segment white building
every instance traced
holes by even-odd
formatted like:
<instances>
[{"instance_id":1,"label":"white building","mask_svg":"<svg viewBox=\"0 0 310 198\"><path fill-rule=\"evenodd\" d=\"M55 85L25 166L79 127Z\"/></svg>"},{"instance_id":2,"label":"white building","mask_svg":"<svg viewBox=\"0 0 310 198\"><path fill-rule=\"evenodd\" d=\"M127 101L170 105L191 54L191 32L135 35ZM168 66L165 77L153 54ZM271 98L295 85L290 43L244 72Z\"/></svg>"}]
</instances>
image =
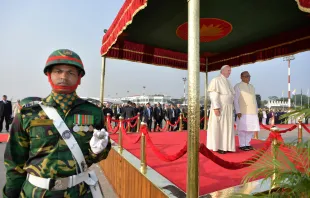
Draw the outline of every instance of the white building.
<instances>
[{"instance_id":1,"label":"white building","mask_svg":"<svg viewBox=\"0 0 310 198\"><path fill-rule=\"evenodd\" d=\"M156 104L158 103L163 104L171 103L171 96L161 95L137 95L135 96L130 96L121 98L121 99L125 104L128 101L130 101L137 104L143 104L150 103L151 105Z\"/></svg>"},{"instance_id":2,"label":"white building","mask_svg":"<svg viewBox=\"0 0 310 198\"><path fill-rule=\"evenodd\" d=\"M269 108L269 110L272 108L288 108L288 102L284 101L273 101L269 100L267 104L265 106Z\"/></svg>"}]
</instances>

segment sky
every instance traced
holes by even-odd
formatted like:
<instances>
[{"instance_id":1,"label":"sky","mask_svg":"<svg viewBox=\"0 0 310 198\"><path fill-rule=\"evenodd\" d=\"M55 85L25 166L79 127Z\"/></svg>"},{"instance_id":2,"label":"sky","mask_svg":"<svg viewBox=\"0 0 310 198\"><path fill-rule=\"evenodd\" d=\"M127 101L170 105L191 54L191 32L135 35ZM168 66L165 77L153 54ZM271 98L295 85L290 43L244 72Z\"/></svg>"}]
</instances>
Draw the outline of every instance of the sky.
<instances>
[{"instance_id":1,"label":"sky","mask_svg":"<svg viewBox=\"0 0 310 198\"><path fill-rule=\"evenodd\" d=\"M0 95L6 94L9 99L15 100L30 96L46 97L51 91L47 78L43 73L45 62L52 51L63 48L70 49L78 53L82 59L86 72L77 91L79 96L88 97L100 97L101 63L100 49L104 29L108 29L125 0L94 0L90 1L74 0L60 1L62 0L47 1L33 0L21 1L1 0L0 6ZM106 65L104 97L120 97L143 94L145 85L145 94L166 94L176 98L183 97L183 77L188 78L187 71L174 69L167 67L144 64L119 60L107 59ZM256 87L256 93L261 95L263 99L268 99L268 95L281 97L283 90L287 97L287 68L288 63L281 58L277 58L269 61L240 66L232 69L232 73L229 79L233 86L240 81L240 72L247 70L252 75L251 82ZM310 51L295 55L295 60L291 61L291 90L296 89L298 94L302 88L304 95L310 87L309 69L310 63ZM200 95L204 95L205 73L200 73ZM220 73L218 71L209 73L208 77L209 81Z\"/></svg>"}]
</instances>

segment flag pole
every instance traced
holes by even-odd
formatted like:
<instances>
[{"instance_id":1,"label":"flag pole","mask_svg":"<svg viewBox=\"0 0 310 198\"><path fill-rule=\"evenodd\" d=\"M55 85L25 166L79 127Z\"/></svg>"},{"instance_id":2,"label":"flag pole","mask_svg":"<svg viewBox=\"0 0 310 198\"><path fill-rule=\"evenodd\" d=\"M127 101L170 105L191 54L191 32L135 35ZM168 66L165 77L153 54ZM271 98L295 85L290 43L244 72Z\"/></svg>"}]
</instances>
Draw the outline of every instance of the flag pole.
<instances>
[{"instance_id":1,"label":"flag pole","mask_svg":"<svg viewBox=\"0 0 310 198\"><path fill-rule=\"evenodd\" d=\"M294 60L295 59L294 55L289 55L291 56L287 56L283 58L283 61L287 61L288 63L288 110L290 110L291 106L291 101L290 86L290 64L291 60Z\"/></svg>"},{"instance_id":2,"label":"flag pole","mask_svg":"<svg viewBox=\"0 0 310 198\"><path fill-rule=\"evenodd\" d=\"M282 89L282 111L284 111L284 91Z\"/></svg>"}]
</instances>

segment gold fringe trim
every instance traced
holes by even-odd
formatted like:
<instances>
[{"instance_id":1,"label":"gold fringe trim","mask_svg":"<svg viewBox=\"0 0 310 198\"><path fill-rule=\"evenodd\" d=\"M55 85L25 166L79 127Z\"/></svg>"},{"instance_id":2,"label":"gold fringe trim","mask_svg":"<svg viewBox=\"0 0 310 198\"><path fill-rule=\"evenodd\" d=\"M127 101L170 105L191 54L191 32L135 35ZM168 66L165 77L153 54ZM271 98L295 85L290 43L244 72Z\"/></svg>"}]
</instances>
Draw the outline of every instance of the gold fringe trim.
<instances>
[{"instance_id":1,"label":"gold fringe trim","mask_svg":"<svg viewBox=\"0 0 310 198\"><path fill-rule=\"evenodd\" d=\"M303 7L302 4L301 6L299 0L294 0L297 2L298 6L299 9L304 12L310 13L310 8Z\"/></svg>"},{"instance_id":2,"label":"gold fringe trim","mask_svg":"<svg viewBox=\"0 0 310 198\"><path fill-rule=\"evenodd\" d=\"M247 65L259 62L262 62L286 56L292 55L303 52L308 51L310 50L310 48L308 49L300 50L293 53L282 55L274 56L274 57L261 60L252 61L245 63L241 65L238 65L232 66L232 68L237 67L244 65ZM130 59L126 58L118 59L120 58L114 57L109 57L107 58L118 60L125 60L127 61L140 63L153 65L166 67L183 70L187 70L187 68L184 68L162 64L148 63L140 61ZM167 59L176 60L182 62L186 62L188 61L179 60L167 57L162 56L158 56L152 55L156 57L162 57L160 58ZM207 71L209 72L216 71L220 69L221 68L216 68L218 69L209 70ZM206 66L206 64L205 63L201 63L201 65ZM119 50L119 48L115 48L113 49ZM133 53L137 53L138 52L132 51ZM200 69L200 72L204 72L206 71L201 71ZM203 68L206 69L206 67ZM126 50L129 51L131 50ZM208 65L210 65L209 63ZM209 69L209 67L207 68Z\"/></svg>"},{"instance_id":3,"label":"gold fringe trim","mask_svg":"<svg viewBox=\"0 0 310 198\"><path fill-rule=\"evenodd\" d=\"M186 68L182 68L174 66L172 66L164 64L147 63L142 61L134 60L126 58L124 58L120 59L115 57L107 57L110 59L121 60L125 60L127 61L140 63L152 65L159 66L167 67L175 69L186 70L188 69Z\"/></svg>"},{"instance_id":4,"label":"gold fringe trim","mask_svg":"<svg viewBox=\"0 0 310 198\"><path fill-rule=\"evenodd\" d=\"M174 58L172 58L165 56L156 55L148 53L140 52L127 49L121 49L116 47L112 47L111 49L124 51L127 52L138 54L146 55L158 58L161 58L171 60L180 62L187 63L187 60L183 60Z\"/></svg>"},{"instance_id":5,"label":"gold fringe trim","mask_svg":"<svg viewBox=\"0 0 310 198\"><path fill-rule=\"evenodd\" d=\"M258 52L264 51L278 47L280 47L284 45L290 44L301 41L305 40L310 38L310 36L306 36L306 37L301 38L293 40L294 41L291 41L284 43L269 47L262 49L256 50L252 52L247 53L232 57L209 63L209 65L211 65L222 62L237 58L239 58L243 56L251 55ZM306 51L310 49L310 45L309 48L302 51ZM280 55L279 57L283 56L287 56L285 55ZM272 59L275 58L274 56ZM266 58L265 60L267 60ZM255 62L257 62L256 60Z\"/></svg>"},{"instance_id":6,"label":"gold fringe trim","mask_svg":"<svg viewBox=\"0 0 310 198\"><path fill-rule=\"evenodd\" d=\"M147 7L147 0L146 0L145 4L141 6L134 12L132 16L132 20L128 21L125 25L117 35L115 39L112 43L107 49L105 53L101 54L101 56L104 56L109 50L116 42L118 38L128 26L129 25L132 23L134 17L138 12L142 10L146 7ZM127 11L132 5L134 0L132 0L130 4L123 13L120 19L117 23L116 27L118 27L119 23L122 19ZM109 41L110 36L112 36L115 30L114 28L112 32L106 40L101 46L105 45L107 41Z\"/></svg>"}]
</instances>

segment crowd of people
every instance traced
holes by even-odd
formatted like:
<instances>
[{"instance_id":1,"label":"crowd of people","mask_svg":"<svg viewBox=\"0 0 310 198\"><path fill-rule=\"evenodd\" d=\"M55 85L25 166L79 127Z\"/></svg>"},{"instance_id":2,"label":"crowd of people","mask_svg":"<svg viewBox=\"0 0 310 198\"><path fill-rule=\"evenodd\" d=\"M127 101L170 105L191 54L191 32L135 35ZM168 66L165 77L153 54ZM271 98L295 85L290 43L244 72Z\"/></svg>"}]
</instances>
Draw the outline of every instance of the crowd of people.
<instances>
[{"instance_id":1,"label":"crowd of people","mask_svg":"<svg viewBox=\"0 0 310 198\"><path fill-rule=\"evenodd\" d=\"M158 127L162 128L168 119L171 124L175 124L179 117L181 112L186 118L187 112L186 107L181 107L180 103L176 105L174 104L165 104L157 103L153 105L149 103L144 104L138 104L128 101L127 103L120 105L113 105L111 106L108 102L103 108L103 112L106 117L109 112L111 117L118 120L121 115L125 119L129 119L135 117L139 113L141 121L146 123L149 131L159 131ZM178 124L176 127L170 127L169 131L177 131L179 128ZM131 131L134 132L136 131L136 128L132 126ZM186 122L185 125L183 128L186 127Z\"/></svg>"}]
</instances>

